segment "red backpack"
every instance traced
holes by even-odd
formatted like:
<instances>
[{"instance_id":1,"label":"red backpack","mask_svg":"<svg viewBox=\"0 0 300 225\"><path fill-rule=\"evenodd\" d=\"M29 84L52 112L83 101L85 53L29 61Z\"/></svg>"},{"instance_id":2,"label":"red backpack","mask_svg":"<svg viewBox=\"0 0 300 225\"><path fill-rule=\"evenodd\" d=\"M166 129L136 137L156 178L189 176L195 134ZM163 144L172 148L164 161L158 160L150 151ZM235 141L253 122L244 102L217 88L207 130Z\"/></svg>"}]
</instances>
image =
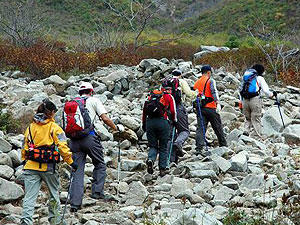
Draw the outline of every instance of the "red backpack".
<instances>
[{"instance_id":1,"label":"red backpack","mask_svg":"<svg viewBox=\"0 0 300 225\"><path fill-rule=\"evenodd\" d=\"M88 111L86 107L86 103L87 97L77 97L71 101L67 101L64 106L63 117L63 128L65 132L67 137L71 139L81 139L89 135L90 133L93 129L94 128Z\"/></svg>"}]
</instances>

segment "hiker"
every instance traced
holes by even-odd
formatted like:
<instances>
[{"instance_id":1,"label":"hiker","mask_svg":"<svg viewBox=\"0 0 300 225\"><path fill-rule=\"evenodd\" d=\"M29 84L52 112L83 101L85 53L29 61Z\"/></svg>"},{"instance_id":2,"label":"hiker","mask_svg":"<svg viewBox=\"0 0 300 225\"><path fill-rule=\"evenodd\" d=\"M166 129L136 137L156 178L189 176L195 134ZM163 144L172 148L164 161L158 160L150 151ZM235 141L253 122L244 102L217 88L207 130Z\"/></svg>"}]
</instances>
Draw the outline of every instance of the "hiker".
<instances>
[{"instance_id":1,"label":"hiker","mask_svg":"<svg viewBox=\"0 0 300 225\"><path fill-rule=\"evenodd\" d=\"M176 130L176 137L173 144L171 155L170 162L178 163L178 157L183 157L184 153L182 149L184 143L188 138L190 133L188 121L188 114L184 105L186 97L193 98L197 97L198 91L192 91L189 86L186 80L183 79L182 75L182 71L176 68L172 73L172 77L163 82L163 86L167 86L172 87L172 94L175 100L176 106L177 117ZM171 132L170 136L172 136L172 127L170 128ZM168 144L168 150L171 149ZM175 93L179 91L181 93Z\"/></svg>"},{"instance_id":2,"label":"hiker","mask_svg":"<svg viewBox=\"0 0 300 225\"><path fill-rule=\"evenodd\" d=\"M60 183L57 171L55 167L59 160L60 156L75 170L78 168L77 164L73 162L72 154L67 144L67 139L62 128L54 122L54 116L57 110L55 104L47 99L46 98L38 108L36 113L34 116L33 121L26 130L24 136L24 141L22 151L22 157L24 169L25 196L23 202L23 214L21 218L21 225L29 225L33 224L32 215L33 217L36 200L43 180L47 185L50 197L49 202L49 219L50 224L60 224L61 220L59 189ZM49 154L43 154L44 151Z\"/></svg>"},{"instance_id":3,"label":"hiker","mask_svg":"<svg viewBox=\"0 0 300 225\"><path fill-rule=\"evenodd\" d=\"M142 126L143 130L147 133L148 146L149 146L148 158L146 162L147 166L147 171L149 174L153 174L153 166L158 154L159 154L159 164L160 176L163 176L167 174L168 154L167 143L168 145L170 126L168 120L173 124L175 124L177 120L176 111L175 101L172 95L170 94L172 90L168 88L162 88L162 90L155 90L150 93L145 102L143 109L142 122ZM167 114L167 110L169 110L171 115L169 118Z\"/></svg>"},{"instance_id":4,"label":"hiker","mask_svg":"<svg viewBox=\"0 0 300 225\"><path fill-rule=\"evenodd\" d=\"M104 160L103 149L100 138L94 130L94 123L97 116L107 125L115 131L123 132L123 127L119 125L115 125L112 120L108 117L107 112L102 103L98 98L92 96L94 92L92 84L88 82L81 82L79 89L79 94L80 96L77 100L79 104L83 104L84 108L86 108L88 112L88 116L83 115L85 120L90 120L89 125L88 133L85 134L78 137L71 135L70 147L73 154L73 159L78 165L78 170L74 174L73 182L70 193L71 212L76 212L81 208L84 192L84 171L87 154L91 158L94 166L93 174L93 178L90 197L94 199L101 199L105 201L113 200L112 196L104 194L104 187L106 175L106 165ZM67 137L69 130L67 133L68 127L68 123L66 130Z\"/></svg>"},{"instance_id":5,"label":"hiker","mask_svg":"<svg viewBox=\"0 0 300 225\"><path fill-rule=\"evenodd\" d=\"M202 76L195 82L194 86L194 90L198 89L199 95L197 98L202 98L200 106L201 112L197 111L197 119L196 142L196 154L204 156L208 153L203 151L203 147L205 146L207 147L205 135L207 128L208 122L210 122L213 129L218 138L218 142L219 146L228 146L224 135L223 128L221 120L219 113L221 109L221 106L219 102L219 97L218 92L216 86L216 81L211 78L212 73L212 69L210 65L204 65L201 69Z\"/></svg>"},{"instance_id":6,"label":"hiker","mask_svg":"<svg viewBox=\"0 0 300 225\"><path fill-rule=\"evenodd\" d=\"M271 92L263 76L265 70L262 64L254 64L251 69L247 69L243 76L243 80L240 86L240 101L242 101L241 107L246 119L245 125L246 133L250 133L252 126L254 131L253 133L252 133L254 137L261 138L261 126L262 108L262 104L260 94L261 91L265 93L269 98L276 97L277 95L276 91Z\"/></svg>"}]
</instances>

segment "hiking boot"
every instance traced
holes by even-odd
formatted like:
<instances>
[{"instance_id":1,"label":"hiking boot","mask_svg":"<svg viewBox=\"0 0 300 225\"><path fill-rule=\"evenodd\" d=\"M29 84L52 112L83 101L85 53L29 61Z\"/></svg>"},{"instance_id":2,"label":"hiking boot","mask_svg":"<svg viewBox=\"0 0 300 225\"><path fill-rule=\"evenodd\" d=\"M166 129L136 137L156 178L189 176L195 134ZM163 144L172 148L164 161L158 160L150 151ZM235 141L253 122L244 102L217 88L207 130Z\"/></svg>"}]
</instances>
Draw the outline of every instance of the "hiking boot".
<instances>
[{"instance_id":1,"label":"hiking boot","mask_svg":"<svg viewBox=\"0 0 300 225\"><path fill-rule=\"evenodd\" d=\"M158 174L162 177L169 173L169 170L165 169L160 169L160 174Z\"/></svg>"},{"instance_id":2,"label":"hiking boot","mask_svg":"<svg viewBox=\"0 0 300 225\"><path fill-rule=\"evenodd\" d=\"M109 201L117 201L115 197L111 195L106 195L108 194L104 195L106 194L101 194L97 192L96 192L92 194L90 194L90 196L91 198L99 200L102 200L106 202Z\"/></svg>"},{"instance_id":3,"label":"hiking boot","mask_svg":"<svg viewBox=\"0 0 300 225\"><path fill-rule=\"evenodd\" d=\"M153 169L153 163L154 165L153 161L148 159L146 162L147 166L147 171L149 174L153 174L154 170Z\"/></svg>"},{"instance_id":4,"label":"hiking boot","mask_svg":"<svg viewBox=\"0 0 300 225\"><path fill-rule=\"evenodd\" d=\"M71 205L71 207L70 211L73 212L77 212L80 208L80 206L75 205Z\"/></svg>"},{"instance_id":5,"label":"hiking boot","mask_svg":"<svg viewBox=\"0 0 300 225\"><path fill-rule=\"evenodd\" d=\"M177 156L182 157L183 157L185 153L183 152L182 147L179 146L175 144L173 146L174 151L176 152Z\"/></svg>"}]
</instances>

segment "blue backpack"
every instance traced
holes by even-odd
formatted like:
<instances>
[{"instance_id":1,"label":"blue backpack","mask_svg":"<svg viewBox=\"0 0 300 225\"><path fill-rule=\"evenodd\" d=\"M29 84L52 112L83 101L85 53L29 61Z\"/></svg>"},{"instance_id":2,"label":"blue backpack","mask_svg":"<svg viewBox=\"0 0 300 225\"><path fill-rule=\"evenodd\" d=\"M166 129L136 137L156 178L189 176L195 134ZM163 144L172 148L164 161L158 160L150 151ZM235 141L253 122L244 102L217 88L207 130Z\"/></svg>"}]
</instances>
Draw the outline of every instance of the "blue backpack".
<instances>
[{"instance_id":1,"label":"blue backpack","mask_svg":"<svg viewBox=\"0 0 300 225\"><path fill-rule=\"evenodd\" d=\"M249 70L246 70L243 76L242 87L240 93L241 96L246 99L249 99L259 95L260 91L260 86L258 90L256 89L257 81L257 77L258 75L256 70L252 69L247 69Z\"/></svg>"}]
</instances>

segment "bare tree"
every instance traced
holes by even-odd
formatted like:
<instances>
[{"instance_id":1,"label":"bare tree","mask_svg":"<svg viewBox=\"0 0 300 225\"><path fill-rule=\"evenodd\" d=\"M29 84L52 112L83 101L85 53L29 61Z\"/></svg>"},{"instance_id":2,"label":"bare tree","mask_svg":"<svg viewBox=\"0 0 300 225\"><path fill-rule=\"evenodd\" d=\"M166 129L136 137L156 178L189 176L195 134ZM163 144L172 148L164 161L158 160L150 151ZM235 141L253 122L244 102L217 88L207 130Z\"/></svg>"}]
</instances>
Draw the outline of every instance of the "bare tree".
<instances>
[{"instance_id":1,"label":"bare tree","mask_svg":"<svg viewBox=\"0 0 300 225\"><path fill-rule=\"evenodd\" d=\"M148 0L141 1L135 0L128 0L127 2L128 4L126 8L118 7L113 0L103 0L103 1L114 15L120 18L127 23L130 29L134 34L134 51L135 51L142 46L150 44L157 42L164 42L172 40L170 39L163 39L156 41L147 41L142 39L141 36L152 19L157 13L159 10L159 4L158 6L154 4L154 1Z\"/></svg>"},{"instance_id":2,"label":"bare tree","mask_svg":"<svg viewBox=\"0 0 300 225\"><path fill-rule=\"evenodd\" d=\"M261 28L257 27L256 29L252 29L248 26L247 28L250 35L254 39L255 43L264 54L267 58L268 61L272 68L275 75L275 79L277 82L278 78L279 68L283 72L287 72L287 71L293 63L300 60L300 52L298 47L294 48L290 47L289 43L291 42L294 30L288 34L280 34L274 30L271 30L266 27L262 21L261 24ZM260 40L262 40L267 44L262 44Z\"/></svg>"},{"instance_id":3,"label":"bare tree","mask_svg":"<svg viewBox=\"0 0 300 225\"><path fill-rule=\"evenodd\" d=\"M10 39L14 44L27 47L31 45L35 42L36 38L42 33L43 27L41 26L42 14L39 12L37 10L36 4L34 0L22 0L18 1L11 1L8 3L3 5L0 9L0 32L4 34L4 36Z\"/></svg>"}]
</instances>

